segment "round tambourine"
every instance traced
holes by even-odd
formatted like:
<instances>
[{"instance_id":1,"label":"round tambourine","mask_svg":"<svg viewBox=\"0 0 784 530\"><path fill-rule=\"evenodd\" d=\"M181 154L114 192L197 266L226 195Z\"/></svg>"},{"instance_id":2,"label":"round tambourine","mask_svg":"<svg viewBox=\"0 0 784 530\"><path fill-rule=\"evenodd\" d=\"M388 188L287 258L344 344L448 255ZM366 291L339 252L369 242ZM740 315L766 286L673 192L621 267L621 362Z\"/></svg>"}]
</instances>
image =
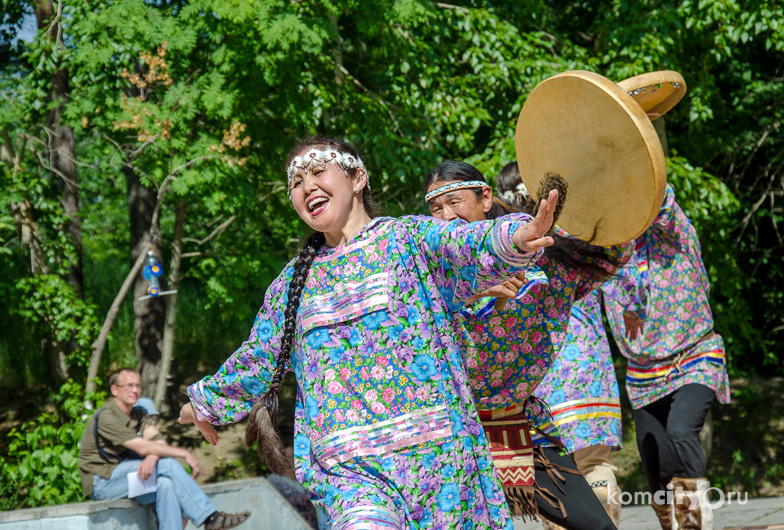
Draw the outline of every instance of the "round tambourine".
<instances>
[{"instance_id":1,"label":"round tambourine","mask_svg":"<svg viewBox=\"0 0 784 530\"><path fill-rule=\"evenodd\" d=\"M643 109L651 120L658 118L673 108L682 98L686 91L686 83L680 73L670 70L650 72L632 77L616 83L633 98Z\"/></svg>"},{"instance_id":2,"label":"round tambourine","mask_svg":"<svg viewBox=\"0 0 784 530\"><path fill-rule=\"evenodd\" d=\"M515 138L517 159L523 182L534 197L547 173L557 173L568 182L568 194L557 224L574 236L595 245L608 246L627 242L637 237L653 222L663 203L666 183L666 171L663 150L652 123L640 106L618 85L600 75L585 71L567 71L547 79L535 87L524 104L518 119Z\"/></svg>"}]
</instances>

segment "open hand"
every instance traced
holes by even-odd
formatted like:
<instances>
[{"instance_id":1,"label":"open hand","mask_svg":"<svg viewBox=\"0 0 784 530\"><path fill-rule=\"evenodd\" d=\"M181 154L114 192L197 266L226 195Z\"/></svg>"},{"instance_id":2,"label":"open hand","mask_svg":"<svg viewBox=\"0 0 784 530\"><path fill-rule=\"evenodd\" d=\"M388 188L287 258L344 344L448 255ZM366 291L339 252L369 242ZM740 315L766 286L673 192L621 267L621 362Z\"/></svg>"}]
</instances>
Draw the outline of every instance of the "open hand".
<instances>
[{"instance_id":1,"label":"open hand","mask_svg":"<svg viewBox=\"0 0 784 530\"><path fill-rule=\"evenodd\" d=\"M549 231L553 224L554 214L558 198L558 191L554 189L548 193L548 198L541 201L539 210L533 220L517 229L513 236L513 241L518 250L528 253L534 252L542 248L552 245L554 242L554 238L544 235Z\"/></svg>"},{"instance_id":2,"label":"open hand","mask_svg":"<svg viewBox=\"0 0 784 530\"><path fill-rule=\"evenodd\" d=\"M642 331L643 325L643 320L639 319L637 316L630 313L624 312L623 314L623 318L625 326L625 335L628 340L632 341L636 340L639 335Z\"/></svg>"},{"instance_id":3,"label":"open hand","mask_svg":"<svg viewBox=\"0 0 784 530\"><path fill-rule=\"evenodd\" d=\"M204 437L211 445L215 445L219 439L218 434L214 427L207 421L199 419L191 403L186 403L181 409L179 418L178 420L181 424L194 423L200 431Z\"/></svg>"}]
</instances>

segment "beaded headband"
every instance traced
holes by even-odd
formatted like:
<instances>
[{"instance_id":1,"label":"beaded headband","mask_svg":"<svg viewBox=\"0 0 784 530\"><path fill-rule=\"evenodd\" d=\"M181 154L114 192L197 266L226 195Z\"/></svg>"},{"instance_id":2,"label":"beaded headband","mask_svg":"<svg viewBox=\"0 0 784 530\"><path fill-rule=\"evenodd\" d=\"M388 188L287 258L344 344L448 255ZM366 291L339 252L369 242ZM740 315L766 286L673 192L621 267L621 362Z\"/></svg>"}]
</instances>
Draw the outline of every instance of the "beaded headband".
<instances>
[{"instance_id":1,"label":"beaded headband","mask_svg":"<svg viewBox=\"0 0 784 530\"><path fill-rule=\"evenodd\" d=\"M476 180L474 181L466 181L454 182L435 189L426 194L425 199L426 203L429 203L432 199L455 190L477 188L490 186L485 182Z\"/></svg>"},{"instance_id":2,"label":"beaded headband","mask_svg":"<svg viewBox=\"0 0 784 530\"><path fill-rule=\"evenodd\" d=\"M361 159L350 154L331 149L322 150L318 149L311 149L302 155L293 158L287 169L288 186L291 187L291 179L297 170L308 170L313 163L320 163L324 169L327 163L334 163L338 166L345 172L349 169L361 169L366 171L363 163Z\"/></svg>"}]
</instances>

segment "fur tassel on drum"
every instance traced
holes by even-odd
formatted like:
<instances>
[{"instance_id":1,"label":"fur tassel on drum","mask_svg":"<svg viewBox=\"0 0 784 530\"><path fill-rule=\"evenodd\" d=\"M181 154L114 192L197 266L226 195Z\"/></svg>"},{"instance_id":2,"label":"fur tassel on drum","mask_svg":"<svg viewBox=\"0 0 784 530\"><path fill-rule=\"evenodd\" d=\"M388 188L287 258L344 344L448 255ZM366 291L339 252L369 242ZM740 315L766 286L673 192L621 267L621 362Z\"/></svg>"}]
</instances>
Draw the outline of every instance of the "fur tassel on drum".
<instances>
[{"instance_id":1,"label":"fur tassel on drum","mask_svg":"<svg viewBox=\"0 0 784 530\"><path fill-rule=\"evenodd\" d=\"M257 442L257 450L260 457L267 465L272 472L296 481L293 464L288 456L281 440L277 433L277 417L273 419L270 414L270 410L278 411L277 402L271 407L267 407L267 401L278 401L278 393L273 389L256 401L249 415L246 429L245 442L247 447L251 447Z\"/></svg>"},{"instance_id":2,"label":"fur tassel on drum","mask_svg":"<svg viewBox=\"0 0 784 530\"><path fill-rule=\"evenodd\" d=\"M553 218L553 226L554 228L563 208L567 195L568 183L558 173L547 173L540 185L537 195L538 200L534 205L531 215L536 216L542 200L547 198L550 191L554 189L558 191L558 197Z\"/></svg>"}]
</instances>

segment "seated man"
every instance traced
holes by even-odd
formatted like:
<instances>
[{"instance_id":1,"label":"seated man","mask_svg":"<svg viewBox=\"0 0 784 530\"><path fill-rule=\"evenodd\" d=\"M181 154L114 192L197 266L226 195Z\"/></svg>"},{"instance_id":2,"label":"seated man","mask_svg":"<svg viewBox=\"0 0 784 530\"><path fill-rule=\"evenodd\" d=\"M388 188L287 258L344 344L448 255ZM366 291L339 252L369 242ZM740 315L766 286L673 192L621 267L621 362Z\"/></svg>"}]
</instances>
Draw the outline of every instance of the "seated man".
<instances>
[{"instance_id":1,"label":"seated man","mask_svg":"<svg viewBox=\"0 0 784 530\"><path fill-rule=\"evenodd\" d=\"M218 512L193 479L174 458L181 458L191 467L194 479L199 473L199 462L188 450L171 446L164 441L142 408L134 408L141 390L140 374L131 368L122 368L111 375L109 380L112 398L92 416L88 422L80 443L79 468L83 488L87 497L96 500L120 499L128 496L128 473L137 472L139 480L143 481L155 474L157 490L134 498L143 505L155 502L159 528L163 530L182 530L184 516L207 530L229 529L241 524L249 517L250 513L230 514Z\"/></svg>"}]
</instances>

